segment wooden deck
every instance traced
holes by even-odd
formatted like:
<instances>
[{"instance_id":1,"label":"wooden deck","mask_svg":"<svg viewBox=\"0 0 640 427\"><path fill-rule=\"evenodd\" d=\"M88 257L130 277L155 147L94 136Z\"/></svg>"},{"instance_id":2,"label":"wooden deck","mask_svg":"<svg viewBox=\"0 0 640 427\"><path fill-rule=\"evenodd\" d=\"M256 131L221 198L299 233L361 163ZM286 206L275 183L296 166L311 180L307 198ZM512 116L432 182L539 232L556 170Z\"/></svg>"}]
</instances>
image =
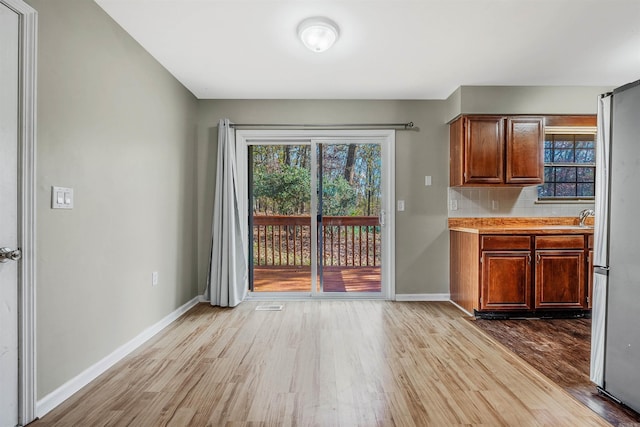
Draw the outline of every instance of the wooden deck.
<instances>
[{"instance_id":1,"label":"wooden deck","mask_svg":"<svg viewBox=\"0 0 640 427\"><path fill-rule=\"evenodd\" d=\"M254 292L311 292L311 267L289 266L255 266L254 271ZM324 270L324 292L345 292L349 293L366 292L381 292L381 276L380 267L364 267L326 266Z\"/></svg>"}]
</instances>

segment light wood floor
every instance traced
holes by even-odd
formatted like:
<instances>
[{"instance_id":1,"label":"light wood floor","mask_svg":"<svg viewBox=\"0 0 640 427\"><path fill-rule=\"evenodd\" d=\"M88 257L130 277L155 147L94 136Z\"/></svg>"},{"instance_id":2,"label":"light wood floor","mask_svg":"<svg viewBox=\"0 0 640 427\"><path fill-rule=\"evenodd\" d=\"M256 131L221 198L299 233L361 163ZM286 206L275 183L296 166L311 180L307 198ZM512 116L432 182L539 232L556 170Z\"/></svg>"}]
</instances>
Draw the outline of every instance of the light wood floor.
<instances>
[{"instance_id":1,"label":"light wood floor","mask_svg":"<svg viewBox=\"0 0 640 427\"><path fill-rule=\"evenodd\" d=\"M599 426L608 424L556 385L466 321L461 312L447 302L323 301L285 302L282 312L254 311L259 302L246 302L234 309L222 309L200 304L156 337L39 421L34 426L81 426L114 425L149 426L266 426L279 425L312 426L441 426L464 425L506 426Z\"/></svg>"}]
</instances>

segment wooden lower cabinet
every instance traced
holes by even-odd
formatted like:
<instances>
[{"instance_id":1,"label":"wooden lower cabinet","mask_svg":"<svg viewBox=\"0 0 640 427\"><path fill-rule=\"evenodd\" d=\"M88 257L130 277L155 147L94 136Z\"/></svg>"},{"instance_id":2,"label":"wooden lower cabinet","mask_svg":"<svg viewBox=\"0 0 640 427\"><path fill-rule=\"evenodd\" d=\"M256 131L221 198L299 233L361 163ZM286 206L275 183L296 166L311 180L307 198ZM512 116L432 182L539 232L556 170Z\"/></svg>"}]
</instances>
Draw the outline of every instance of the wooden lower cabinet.
<instances>
[{"instance_id":1,"label":"wooden lower cabinet","mask_svg":"<svg viewBox=\"0 0 640 427\"><path fill-rule=\"evenodd\" d=\"M587 259L588 249L585 235L481 235L451 230L451 299L470 313L508 313L572 312L588 310L590 306L588 296L590 284L585 275L589 269Z\"/></svg>"},{"instance_id":2,"label":"wooden lower cabinet","mask_svg":"<svg viewBox=\"0 0 640 427\"><path fill-rule=\"evenodd\" d=\"M531 257L530 252L516 251L483 251L481 260L482 268L480 303L481 310L532 310L531 297Z\"/></svg>"},{"instance_id":3,"label":"wooden lower cabinet","mask_svg":"<svg viewBox=\"0 0 640 427\"><path fill-rule=\"evenodd\" d=\"M555 309L586 309L584 270L585 272L585 261L584 250L545 250L536 252L535 281L535 309L542 309L550 308Z\"/></svg>"}]
</instances>

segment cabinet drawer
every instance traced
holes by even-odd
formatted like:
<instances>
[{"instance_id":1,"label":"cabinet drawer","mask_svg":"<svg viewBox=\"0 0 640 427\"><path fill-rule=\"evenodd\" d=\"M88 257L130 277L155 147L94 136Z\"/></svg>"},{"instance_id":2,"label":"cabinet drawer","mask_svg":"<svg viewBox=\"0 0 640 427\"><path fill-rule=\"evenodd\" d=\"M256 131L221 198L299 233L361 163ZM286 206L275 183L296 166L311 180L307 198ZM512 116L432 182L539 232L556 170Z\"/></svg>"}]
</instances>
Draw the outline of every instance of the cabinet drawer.
<instances>
[{"instance_id":1,"label":"cabinet drawer","mask_svg":"<svg viewBox=\"0 0 640 427\"><path fill-rule=\"evenodd\" d=\"M584 235L561 235L557 236L535 236L535 249L582 249L585 245Z\"/></svg>"},{"instance_id":2,"label":"cabinet drawer","mask_svg":"<svg viewBox=\"0 0 640 427\"><path fill-rule=\"evenodd\" d=\"M481 237L481 250L530 250L531 242L530 236L526 235L509 236L505 235L486 235Z\"/></svg>"}]
</instances>

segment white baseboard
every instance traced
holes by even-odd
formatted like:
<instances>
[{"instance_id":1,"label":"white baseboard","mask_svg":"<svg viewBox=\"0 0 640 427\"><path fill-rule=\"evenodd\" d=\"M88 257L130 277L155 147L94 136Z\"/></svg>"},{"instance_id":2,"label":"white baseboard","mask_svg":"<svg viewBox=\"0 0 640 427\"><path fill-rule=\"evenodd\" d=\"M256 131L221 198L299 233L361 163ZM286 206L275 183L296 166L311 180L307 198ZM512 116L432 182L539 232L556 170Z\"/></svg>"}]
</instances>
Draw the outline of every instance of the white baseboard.
<instances>
[{"instance_id":1,"label":"white baseboard","mask_svg":"<svg viewBox=\"0 0 640 427\"><path fill-rule=\"evenodd\" d=\"M37 401L36 406L36 417L42 417L107 370L130 353L135 350L186 312L200 302L201 297L195 297L155 324L147 328L137 336L117 349L113 352L61 386L43 398Z\"/></svg>"},{"instance_id":2,"label":"white baseboard","mask_svg":"<svg viewBox=\"0 0 640 427\"><path fill-rule=\"evenodd\" d=\"M437 293L439 294L432 293L434 294L396 294L396 301L450 301L450 293Z\"/></svg>"}]
</instances>

